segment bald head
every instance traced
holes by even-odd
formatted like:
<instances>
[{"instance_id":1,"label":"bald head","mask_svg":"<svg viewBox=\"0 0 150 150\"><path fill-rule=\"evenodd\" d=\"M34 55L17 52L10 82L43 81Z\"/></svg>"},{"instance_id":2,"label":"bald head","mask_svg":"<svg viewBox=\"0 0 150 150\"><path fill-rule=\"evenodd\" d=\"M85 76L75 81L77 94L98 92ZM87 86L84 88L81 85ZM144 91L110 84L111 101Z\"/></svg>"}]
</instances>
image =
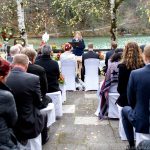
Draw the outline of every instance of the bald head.
<instances>
[{"instance_id":1,"label":"bald head","mask_svg":"<svg viewBox=\"0 0 150 150\"><path fill-rule=\"evenodd\" d=\"M144 54L143 58L145 63L146 64L150 63L150 43L148 46L147 44L144 48L143 54Z\"/></svg>"},{"instance_id":2,"label":"bald head","mask_svg":"<svg viewBox=\"0 0 150 150\"><path fill-rule=\"evenodd\" d=\"M93 50L93 43L89 43L88 46L88 50Z\"/></svg>"},{"instance_id":3,"label":"bald head","mask_svg":"<svg viewBox=\"0 0 150 150\"><path fill-rule=\"evenodd\" d=\"M117 42L116 41L112 41L111 43L111 47L112 49L116 49L117 47Z\"/></svg>"}]
</instances>

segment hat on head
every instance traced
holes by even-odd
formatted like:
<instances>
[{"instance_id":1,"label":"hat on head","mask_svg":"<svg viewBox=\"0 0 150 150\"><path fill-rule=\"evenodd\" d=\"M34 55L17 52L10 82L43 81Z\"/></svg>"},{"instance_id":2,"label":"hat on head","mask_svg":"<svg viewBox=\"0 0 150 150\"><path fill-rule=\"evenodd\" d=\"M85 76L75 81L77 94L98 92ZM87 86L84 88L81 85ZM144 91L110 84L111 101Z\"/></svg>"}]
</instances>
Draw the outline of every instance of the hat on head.
<instances>
[{"instance_id":1,"label":"hat on head","mask_svg":"<svg viewBox=\"0 0 150 150\"><path fill-rule=\"evenodd\" d=\"M50 46L49 45L45 45L43 46L41 51L42 55L50 55L50 53L52 50Z\"/></svg>"},{"instance_id":2,"label":"hat on head","mask_svg":"<svg viewBox=\"0 0 150 150\"><path fill-rule=\"evenodd\" d=\"M71 50L72 49L72 45L69 43L65 43L64 46L64 50L67 51Z\"/></svg>"}]
</instances>

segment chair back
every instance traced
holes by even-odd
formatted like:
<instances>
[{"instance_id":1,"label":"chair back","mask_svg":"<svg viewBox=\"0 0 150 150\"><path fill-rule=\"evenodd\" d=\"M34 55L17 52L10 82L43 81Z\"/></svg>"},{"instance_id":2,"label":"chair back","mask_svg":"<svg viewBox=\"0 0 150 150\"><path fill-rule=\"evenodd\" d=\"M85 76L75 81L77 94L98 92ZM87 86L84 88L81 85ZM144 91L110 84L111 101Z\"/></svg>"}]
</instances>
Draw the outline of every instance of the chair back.
<instances>
[{"instance_id":1,"label":"chair back","mask_svg":"<svg viewBox=\"0 0 150 150\"><path fill-rule=\"evenodd\" d=\"M87 59L84 60L85 70L85 79L84 77L85 85L85 91L92 90L98 90L99 84L99 77L98 73L99 65L100 62L99 59L91 58Z\"/></svg>"},{"instance_id":2,"label":"chair back","mask_svg":"<svg viewBox=\"0 0 150 150\"><path fill-rule=\"evenodd\" d=\"M75 91L76 89L75 83L76 71L76 61L74 60L62 60L61 63L61 67L62 75L63 75L65 80L65 84L66 90L70 90Z\"/></svg>"}]
</instances>

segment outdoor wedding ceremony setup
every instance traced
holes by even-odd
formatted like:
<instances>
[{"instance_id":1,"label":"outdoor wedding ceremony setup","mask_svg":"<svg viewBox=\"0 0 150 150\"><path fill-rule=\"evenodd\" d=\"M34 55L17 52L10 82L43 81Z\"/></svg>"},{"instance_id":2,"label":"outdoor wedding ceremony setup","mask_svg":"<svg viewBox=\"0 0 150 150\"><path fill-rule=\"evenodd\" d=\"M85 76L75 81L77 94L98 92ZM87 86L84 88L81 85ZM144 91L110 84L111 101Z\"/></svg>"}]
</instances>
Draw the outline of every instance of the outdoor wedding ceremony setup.
<instances>
[{"instance_id":1,"label":"outdoor wedding ceremony setup","mask_svg":"<svg viewBox=\"0 0 150 150\"><path fill-rule=\"evenodd\" d=\"M81 0L83 1L74 0L1 0L0 5L1 8L0 13L0 150L150 150L150 56L150 0Z\"/></svg>"}]
</instances>

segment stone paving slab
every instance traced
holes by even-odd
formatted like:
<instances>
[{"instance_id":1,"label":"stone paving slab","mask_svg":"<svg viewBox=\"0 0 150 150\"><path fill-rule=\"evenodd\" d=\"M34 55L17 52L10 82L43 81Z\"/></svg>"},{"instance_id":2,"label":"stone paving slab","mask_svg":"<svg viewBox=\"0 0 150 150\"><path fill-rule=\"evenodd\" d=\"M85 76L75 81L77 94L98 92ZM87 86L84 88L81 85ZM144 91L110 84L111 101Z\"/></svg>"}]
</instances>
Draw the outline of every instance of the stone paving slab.
<instances>
[{"instance_id":1,"label":"stone paving slab","mask_svg":"<svg viewBox=\"0 0 150 150\"><path fill-rule=\"evenodd\" d=\"M127 142L121 140L118 133L118 124L119 124L118 120L110 120L112 119L104 120L100 121L94 114L96 110L98 101L97 102L96 92L94 91L86 92L78 91L76 92L67 92L67 101L63 104L63 108L65 111L61 119L58 120L51 126L49 131L50 137L49 141L43 146L43 150L123 150L126 148Z\"/></svg>"}]
</instances>

